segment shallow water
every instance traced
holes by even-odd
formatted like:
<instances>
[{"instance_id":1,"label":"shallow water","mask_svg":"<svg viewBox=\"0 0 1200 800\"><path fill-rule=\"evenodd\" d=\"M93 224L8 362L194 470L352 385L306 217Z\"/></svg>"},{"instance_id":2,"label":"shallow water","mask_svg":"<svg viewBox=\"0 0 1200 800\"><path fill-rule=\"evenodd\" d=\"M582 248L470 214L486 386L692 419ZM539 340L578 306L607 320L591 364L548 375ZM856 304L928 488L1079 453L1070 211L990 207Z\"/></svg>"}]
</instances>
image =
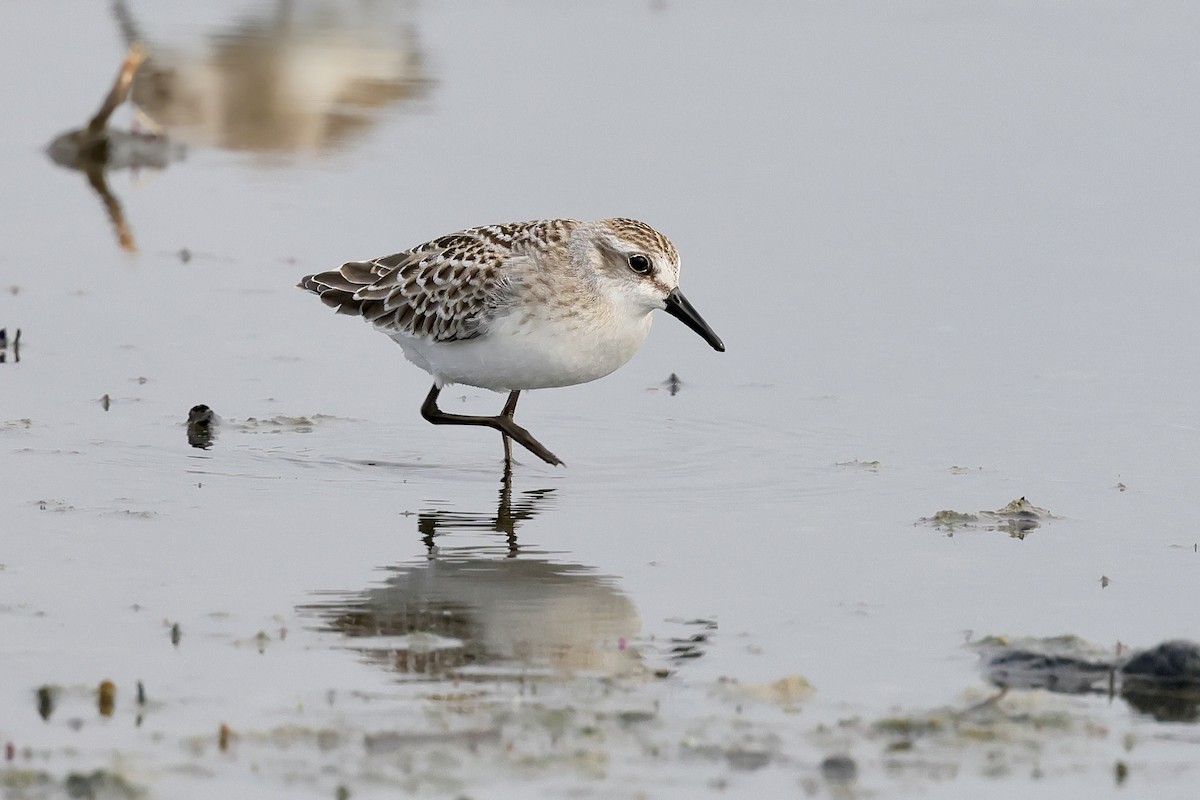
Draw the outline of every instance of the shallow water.
<instances>
[{"instance_id":1,"label":"shallow water","mask_svg":"<svg viewBox=\"0 0 1200 800\"><path fill-rule=\"evenodd\" d=\"M1199 636L1193 508L1200 457L1194 220L1199 212L1192 5L867 3L382 4L261 2L184 10L150 3L0 6L7 106L0 161L7 189L0 224L0 326L23 334L0 366L1 741L14 745L4 781L16 797L65 796L96 769L92 794L164 796L385 795L665 797L784 795L1093 796L1130 790L1185 797L1196 783L1200 731L1100 697L1012 691L995 703L966 642L986 635L1075 636L1108 649ZM632 363L598 383L524 396L517 418L570 466L552 469L523 454L507 488L494 432L429 426L417 414L429 382L386 338L329 311L292 285L304 273L383 254L471 224L553 216L639 216L669 234L684 256L684 291L729 347L722 355L665 315ZM149 44L161 83L142 103L184 153L165 168L107 172L107 198L81 173L52 164L41 148L94 113L124 56L123 28ZM1021 496L1054 515L1016 537L987 525L948 529L918 521L942 511L994 510ZM224 419L210 449L188 446L187 410L203 402ZM503 397L452 386L444 407L494 413ZM104 679L116 684L115 712L100 715L95 692ZM47 720L38 716L40 686L54 699Z\"/></svg>"}]
</instances>

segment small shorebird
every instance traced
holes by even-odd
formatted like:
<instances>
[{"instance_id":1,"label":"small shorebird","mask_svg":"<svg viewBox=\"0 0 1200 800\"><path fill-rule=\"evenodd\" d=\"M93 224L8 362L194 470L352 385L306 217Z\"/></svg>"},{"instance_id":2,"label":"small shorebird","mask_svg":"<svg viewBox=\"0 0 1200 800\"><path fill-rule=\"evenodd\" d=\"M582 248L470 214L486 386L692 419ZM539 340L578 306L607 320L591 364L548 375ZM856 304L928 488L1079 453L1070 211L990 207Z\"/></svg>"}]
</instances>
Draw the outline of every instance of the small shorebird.
<instances>
[{"instance_id":1,"label":"small shorebird","mask_svg":"<svg viewBox=\"0 0 1200 800\"><path fill-rule=\"evenodd\" d=\"M339 313L362 317L399 344L410 361L433 376L434 383L420 410L430 423L487 426L502 432L506 465L511 463L510 437L551 465L563 463L513 419L520 391L578 384L604 377L626 363L646 339L654 309L665 309L722 352L725 345L679 291L679 255L669 239L637 219L614 218L592 222L556 219L477 227L444 236L387 257L344 263L339 269L304 277L297 286L314 293ZM458 383L510 394L499 416L455 415L438 409L436 402L443 385Z\"/></svg>"}]
</instances>

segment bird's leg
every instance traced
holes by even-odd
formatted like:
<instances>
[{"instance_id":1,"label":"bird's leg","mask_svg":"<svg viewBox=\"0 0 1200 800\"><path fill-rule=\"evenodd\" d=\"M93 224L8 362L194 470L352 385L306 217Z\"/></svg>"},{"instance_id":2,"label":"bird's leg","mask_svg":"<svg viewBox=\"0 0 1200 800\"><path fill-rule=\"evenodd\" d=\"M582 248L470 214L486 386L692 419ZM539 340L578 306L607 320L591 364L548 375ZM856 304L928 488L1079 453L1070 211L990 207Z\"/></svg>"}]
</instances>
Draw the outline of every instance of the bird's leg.
<instances>
[{"instance_id":1,"label":"bird's leg","mask_svg":"<svg viewBox=\"0 0 1200 800\"><path fill-rule=\"evenodd\" d=\"M422 417L433 424L444 425L469 425L491 427L520 444L551 465L561 465L563 462L541 444L525 429L514 422L510 413L491 417L483 416L449 414L439 409L436 402L440 392L439 387L434 383L421 408ZM517 392L512 392L505 407L506 411L510 406L515 410Z\"/></svg>"},{"instance_id":2,"label":"bird's leg","mask_svg":"<svg viewBox=\"0 0 1200 800\"><path fill-rule=\"evenodd\" d=\"M513 390L510 394L500 415L510 419L514 416L516 404L519 397L519 390ZM511 441L508 435L502 433L503 446L505 457L506 472L510 472L512 463L511 446Z\"/></svg>"}]
</instances>

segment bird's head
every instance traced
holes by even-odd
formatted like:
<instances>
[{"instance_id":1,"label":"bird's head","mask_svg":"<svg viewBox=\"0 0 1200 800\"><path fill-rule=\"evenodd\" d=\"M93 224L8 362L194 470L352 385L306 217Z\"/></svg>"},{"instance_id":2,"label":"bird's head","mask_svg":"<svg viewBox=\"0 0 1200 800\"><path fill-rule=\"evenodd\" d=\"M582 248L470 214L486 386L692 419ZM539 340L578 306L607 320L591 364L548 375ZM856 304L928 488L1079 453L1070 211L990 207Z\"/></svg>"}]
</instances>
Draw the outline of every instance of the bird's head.
<instances>
[{"instance_id":1,"label":"bird's head","mask_svg":"<svg viewBox=\"0 0 1200 800\"><path fill-rule=\"evenodd\" d=\"M679 290L680 260L675 247L664 235L645 223L627 218L611 218L581 226L575 233L572 249L577 256L586 256L596 264L596 273L606 290L622 302L647 313L655 309L664 309L702 337L715 349L724 352L724 344Z\"/></svg>"}]
</instances>

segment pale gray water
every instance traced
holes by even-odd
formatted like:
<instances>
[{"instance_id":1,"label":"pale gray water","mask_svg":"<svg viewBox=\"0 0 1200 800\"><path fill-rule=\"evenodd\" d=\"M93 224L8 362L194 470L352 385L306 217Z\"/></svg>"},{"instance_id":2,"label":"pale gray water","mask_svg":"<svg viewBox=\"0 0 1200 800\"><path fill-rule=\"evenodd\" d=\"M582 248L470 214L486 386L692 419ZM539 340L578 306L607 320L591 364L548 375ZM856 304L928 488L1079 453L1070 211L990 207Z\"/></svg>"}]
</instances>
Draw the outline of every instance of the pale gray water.
<instances>
[{"instance_id":1,"label":"pale gray water","mask_svg":"<svg viewBox=\"0 0 1200 800\"><path fill-rule=\"evenodd\" d=\"M126 46L105 4L0 4L6 124L0 138L0 327L23 330L19 363L0 363L0 742L14 743L13 768L57 779L103 767L157 797L393 795L397 787L433 796L679 797L819 794L1091 797L1126 791L1188 797L1196 783L1200 735L1193 724L1157 722L1108 699L1012 692L988 735L956 726L900 750L872 722L966 709L989 692L964 641L984 635L1075 635L1108 648L1200 636L1194 507L1200 463L1196 302L1200 165L1194 36L1200 12L1192 3L602 3L212 3L202 11L128 3L147 43L215 116L168 130L188 153L165 170L109 173L136 254L121 251L105 208L82 174L52 165L40 148L94 113ZM429 381L386 339L292 287L299 276L349 259L381 255L468 225L550 216L639 216L669 234L683 255L685 292L729 347L721 355L665 314L635 361L602 382L523 398L517 419L570 465L555 471L522 454L509 501L500 499L500 438L490 431L431 427L417 413ZM992 530L945 532L915 522L942 509L995 509L1022 495L1057 515L1020 540ZM198 402L226 418L211 450L189 448L183 421ZM493 413L503 397L452 387L445 405ZM848 753L857 761L857 782L841 786L821 760ZM106 678L118 686L114 718L99 718L91 692ZM55 713L41 721L35 691L60 686ZM227 753L215 749L222 722L238 735ZM135 725L138 680L151 701ZM675 397L662 384L673 371L685 382Z\"/></svg>"}]
</instances>

